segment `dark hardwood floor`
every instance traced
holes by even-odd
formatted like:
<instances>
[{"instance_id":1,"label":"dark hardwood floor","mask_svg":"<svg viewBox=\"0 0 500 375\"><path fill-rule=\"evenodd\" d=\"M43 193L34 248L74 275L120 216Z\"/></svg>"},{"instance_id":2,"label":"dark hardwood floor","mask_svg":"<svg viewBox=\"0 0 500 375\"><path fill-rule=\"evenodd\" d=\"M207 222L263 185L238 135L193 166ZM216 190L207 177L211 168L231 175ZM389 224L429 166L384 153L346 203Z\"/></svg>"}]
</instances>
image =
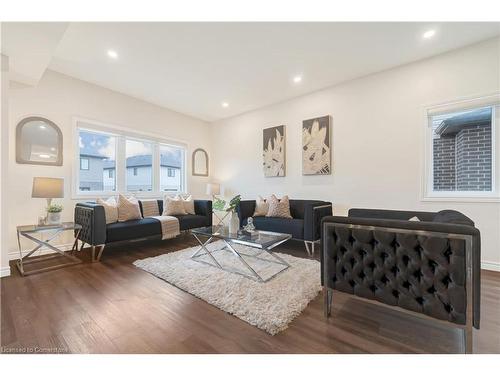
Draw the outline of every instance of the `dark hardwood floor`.
<instances>
[{"instance_id":1,"label":"dark hardwood floor","mask_svg":"<svg viewBox=\"0 0 500 375\"><path fill-rule=\"evenodd\" d=\"M323 317L321 293L286 330L272 336L133 266L133 261L196 245L195 241L187 235L167 241L148 241L110 246L105 250L101 263L90 263L89 248L79 254L84 263L70 267L22 278L11 263L12 276L1 279L1 344L3 353L23 351L77 353L457 353L462 351L461 330L351 298L347 295L336 293L334 299L333 316L328 320ZM474 332L474 353L500 353L500 273L482 271L482 305L481 330ZM306 256L301 242L289 241L276 250L298 256Z\"/></svg>"}]
</instances>

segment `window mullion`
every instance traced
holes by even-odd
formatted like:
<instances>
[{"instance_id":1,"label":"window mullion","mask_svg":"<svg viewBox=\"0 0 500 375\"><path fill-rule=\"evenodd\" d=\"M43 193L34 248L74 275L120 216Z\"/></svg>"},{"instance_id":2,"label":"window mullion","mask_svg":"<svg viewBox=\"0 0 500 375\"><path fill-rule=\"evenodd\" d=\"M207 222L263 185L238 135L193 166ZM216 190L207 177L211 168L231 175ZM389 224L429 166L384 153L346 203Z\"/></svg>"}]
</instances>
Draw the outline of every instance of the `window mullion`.
<instances>
[{"instance_id":1,"label":"window mullion","mask_svg":"<svg viewBox=\"0 0 500 375\"><path fill-rule=\"evenodd\" d=\"M116 152L116 180L117 192L124 193L126 192L126 165L125 136L118 136L116 144L117 149Z\"/></svg>"}]
</instances>

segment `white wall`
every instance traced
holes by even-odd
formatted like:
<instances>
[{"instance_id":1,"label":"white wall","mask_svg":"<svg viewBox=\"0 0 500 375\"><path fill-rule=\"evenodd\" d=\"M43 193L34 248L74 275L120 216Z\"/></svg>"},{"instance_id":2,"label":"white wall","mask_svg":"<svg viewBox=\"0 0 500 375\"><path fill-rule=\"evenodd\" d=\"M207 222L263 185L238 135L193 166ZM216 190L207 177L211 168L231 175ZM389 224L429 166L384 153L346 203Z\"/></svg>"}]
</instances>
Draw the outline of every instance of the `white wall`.
<instances>
[{"instance_id":1,"label":"white wall","mask_svg":"<svg viewBox=\"0 0 500 375\"><path fill-rule=\"evenodd\" d=\"M215 176L224 186L228 194L241 193L244 198L254 198L259 194L266 196L272 193L298 198L324 199L333 202L335 215L345 215L350 207L383 208L436 211L447 208L455 209L463 212L475 221L482 234L482 266L500 270L500 203L425 202L421 200L421 168L424 158L424 107L467 97L494 93L500 91L500 39L495 39L429 59L352 81L314 93L219 122L213 123L212 142ZM302 120L330 114L333 119L333 174L328 176L301 176L301 130ZM262 128L286 124L287 143L286 148L287 171L285 177L264 178L262 170Z\"/></svg>"},{"instance_id":2,"label":"white wall","mask_svg":"<svg viewBox=\"0 0 500 375\"><path fill-rule=\"evenodd\" d=\"M8 78L9 70L9 61L8 56L0 55L1 60L0 75L0 110L1 114L0 133L0 276L7 276L10 272L8 265L7 251L3 250L7 248L7 235L8 231L7 218L8 212L6 208L7 197L4 185L6 180L7 172L8 151L9 145L8 140L8 98L8 90L9 82Z\"/></svg>"},{"instance_id":3,"label":"white wall","mask_svg":"<svg viewBox=\"0 0 500 375\"><path fill-rule=\"evenodd\" d=\"M193 150L200 147L210 152L209 136L210 126L204 122L82 81L47 70L37 87L13 86L9 91L10 96L9 117L9 144L15 145L15 127L19 120L30 115L40 115L53 121L62 129L64 141L63 166L55 167L16 164L15 159L15 151L13 146L9 152L8 172L9 180L4 184L8 197L8 230L9 234L8 251L11 257L16 255L17 248L15 234L17 225L35 223L38 216L44 214L45 199L31 199L32 180L34 176L65 177L65 198L59 201L64 205L63 220L72 221L75 201L71 199L72 170L74 159L72 124L73 116L85 118L100 122L129 128L133 131L142 131L188 143L187 157L188 189L195 197L204 197L205 185L209 178L191 176L190 156Z\"/></svg>"}]
</instances>

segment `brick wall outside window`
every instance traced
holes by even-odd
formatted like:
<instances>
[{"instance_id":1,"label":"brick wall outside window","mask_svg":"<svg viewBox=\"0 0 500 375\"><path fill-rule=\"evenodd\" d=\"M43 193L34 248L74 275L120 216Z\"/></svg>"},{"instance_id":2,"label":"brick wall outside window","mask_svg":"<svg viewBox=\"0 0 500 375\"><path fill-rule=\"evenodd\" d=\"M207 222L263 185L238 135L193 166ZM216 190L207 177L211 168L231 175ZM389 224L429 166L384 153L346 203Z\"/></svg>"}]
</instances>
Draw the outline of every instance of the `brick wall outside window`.
<instances>
[{"instance_id":1,"label":"brick wall outside window","mask_svg":"<svg viewBox=\"0 0 500 375\"><path fill-rule=\"evenodd\" d=\"M474 125L469 125L464 127L457 133L434 138L433 142L434 176L433 186L435 191L488 191L492 190L492 141L491 122L490 124Z\"/></svg>"}]
</instances>

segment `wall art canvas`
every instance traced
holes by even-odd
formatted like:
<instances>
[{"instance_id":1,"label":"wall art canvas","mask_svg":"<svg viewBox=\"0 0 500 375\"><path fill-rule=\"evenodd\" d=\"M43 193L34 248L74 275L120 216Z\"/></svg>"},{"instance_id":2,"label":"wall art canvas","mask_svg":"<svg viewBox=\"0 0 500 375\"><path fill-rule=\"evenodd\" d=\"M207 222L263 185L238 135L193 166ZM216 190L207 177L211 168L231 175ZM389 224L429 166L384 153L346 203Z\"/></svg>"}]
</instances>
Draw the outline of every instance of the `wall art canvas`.
<instances>
[{"instance_id":1,"label":"wall art canvas","mask_svg":"<svg viewBox=\"0 0 500 375\"><path fill-rule=\"evenodd\" d=\"M263 130L263 169L265 177L281 177L285 176L286 161L285 160L285 126L283 125L273 127L264 129Z\"/></svg>"},{"instance_id":2,"label":"wall art canvas","mask_svg":"<svg viewBox=\"0 0 500 375\"><path fill-rule=\"evenodd\" d=\"M331 174L331 142L330 138L331 128L331 116L325 116L303 121L302 130L302 165L303 175L320 175Z\"/></svg>"}]
</instances>

